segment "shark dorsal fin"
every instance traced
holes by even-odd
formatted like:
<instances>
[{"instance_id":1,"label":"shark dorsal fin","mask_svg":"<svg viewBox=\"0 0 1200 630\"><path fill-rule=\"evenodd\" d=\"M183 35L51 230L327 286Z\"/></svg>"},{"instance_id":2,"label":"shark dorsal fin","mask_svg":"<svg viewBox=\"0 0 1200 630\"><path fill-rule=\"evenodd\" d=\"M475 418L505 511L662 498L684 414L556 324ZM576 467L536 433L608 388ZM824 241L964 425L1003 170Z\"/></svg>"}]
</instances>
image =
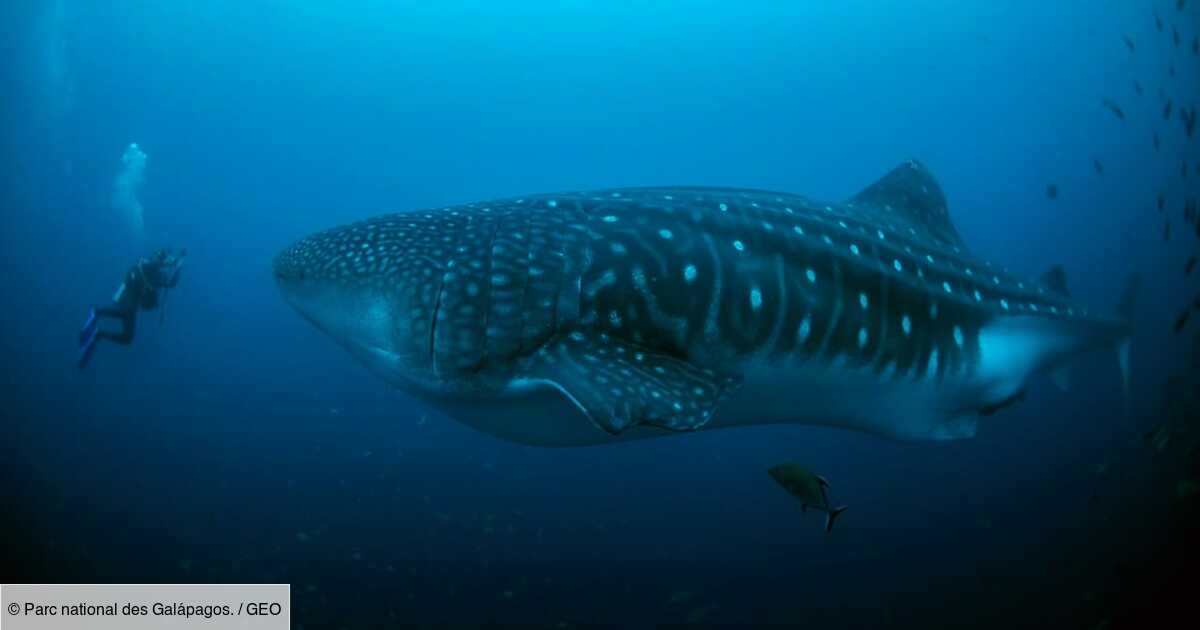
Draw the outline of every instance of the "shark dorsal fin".
<instances>
[{"instance_id":1,"label":"shark dorsal fin","mask_svg":"<svg viewBox=\"0 0 1200 630\"><path fill-rule=\"evenodd\" d=\"M1040 276L1039 281L1042 287L1049 291L1051 291L1062 297L1070 297L1065 270L1061 265L1055 265Z\"/></svg>"},{"instance_id":2,"label":"shark dorsal fin","mask_svg":"<svg viewBox=\"0 0 1200 630\"><path fill-rule=\"evenodd\" d=\"M966 249L950 219L944 194L931 173L923 164L914 159L903 163L847 201L859 209L866 209L884 219L893 221L900 220L915 233L935 240L946 246Z\"/></svg>"}]
</instances>

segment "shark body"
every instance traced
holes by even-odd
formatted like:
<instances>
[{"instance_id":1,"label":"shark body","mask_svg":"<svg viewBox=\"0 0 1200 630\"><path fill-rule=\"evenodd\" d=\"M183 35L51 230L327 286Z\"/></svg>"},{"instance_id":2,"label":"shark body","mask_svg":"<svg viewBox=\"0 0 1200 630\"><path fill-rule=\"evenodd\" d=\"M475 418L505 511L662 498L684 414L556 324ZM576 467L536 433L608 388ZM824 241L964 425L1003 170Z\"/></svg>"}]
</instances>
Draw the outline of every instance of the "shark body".
<instances>
[{"instance_id":1,"label":"shark body","mask_svg":"<svg viewBox=\"0 0 1200 630\"><path fill-rule=\"evenodd\" d=\"M585 445L713 428L775 423L827 424L910 441L973 437L978 419L1018 399L1032 376L1062 367L1072 356L1103 346L1117 347L1127 382L1128 319L1097 317L1070 301L1060 268L1037 281L1018 278L969 255L949 218L943 193L923 164L910 160L849 200L830 204L791 194L752 190L690 187L637 188L539 195L377 217L311 236L276 257L275 278L289 304L386 380L475 428L512 441L545 446Z\"/></svg>"}]
</instances>

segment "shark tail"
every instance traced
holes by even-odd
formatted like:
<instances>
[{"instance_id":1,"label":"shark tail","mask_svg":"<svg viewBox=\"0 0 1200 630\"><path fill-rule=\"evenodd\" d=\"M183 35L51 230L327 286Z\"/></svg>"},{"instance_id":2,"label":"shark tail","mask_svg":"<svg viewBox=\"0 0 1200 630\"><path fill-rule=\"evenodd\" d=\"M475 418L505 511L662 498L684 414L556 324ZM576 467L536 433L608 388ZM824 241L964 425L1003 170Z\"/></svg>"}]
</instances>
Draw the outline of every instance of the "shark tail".
<instances>
[{"instance_id":1,"label":"shark tail","mask_svg":"<svg viewBox=\"0 0 1200 630\"><path fill-rule=\"evenodd\" d=\"M1133 273L1129 277L1117 303L1116 310L1117 315L1124 324L1124 334L1119 337L1116 346L1117 356L1122 379L1122 391L1127 413L1130 405L1130 349L1132 333L1132 321L1141 279L1139 274Z\"/></svg>"},{"instance_id":2,"label":"shark tail","mask_svg":"<svg viewBox=\"0 0 1200 630\"><path fill-rule=\"evenodd\" d=\"M827 533L831 532L836 517L846 510L848 506L838 506L840 507L833 508L828 512L825 527Z\"/></svg>"}]
</instances>

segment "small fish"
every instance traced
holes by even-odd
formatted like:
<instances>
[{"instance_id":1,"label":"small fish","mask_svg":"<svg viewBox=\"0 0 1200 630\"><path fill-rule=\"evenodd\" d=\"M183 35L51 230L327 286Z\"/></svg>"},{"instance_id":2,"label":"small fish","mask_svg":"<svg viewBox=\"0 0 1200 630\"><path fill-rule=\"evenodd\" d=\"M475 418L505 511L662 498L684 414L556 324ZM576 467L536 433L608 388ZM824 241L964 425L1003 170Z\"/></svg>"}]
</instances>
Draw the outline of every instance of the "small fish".
<instances>
[{"instance_id":1,"label":"small fish","mask_svg":"<svg viewBox=\"0 0 1200 630\"><path fill-rule=\"evenodd\" d=\"M1177 0L1176 2L1176 6L1178 11L1183 11L1183 8L1184 10L1186 4L1186 0Z\"/></svg>"},{"instance_id":2,"label":"small fish","mask_svg":"<svg viewBox=\"0 0 1200 630\"><path fill-rule=\"evenodd\" d=\"M1193 40L1192 47L1192 51L1194 55L1200 55L1200 36L1196 36Z\"/></svg>"},{"instance_id":3,"label":"small fish","mask_svg":"<svg viewBox=\"0 0 1200 630\"><path fill-rule=\"evenodd\" d=\"M1180 44L1181 40L1178 29L1177 27L1173 27L1173 41L1175 46L1178 47Z\"/></svg>"},{"instance_id":4,"label":"small fish","mask_svg":"<svg viewBox=\"0 0 1200 630\"><path fill-rule=\"evenodd\" d=\"M1102 105L1113 113L1121 120L1125 120L1125 115L1121 107L1116 102L1106 98L1102 100Z\"/></svg>"},{"instance_id":5,"label":"small fish","mask_svg":"<svg viewBox=\"0 0 1200 630\"><path fill-rule=\"evenodd\" d=\"M1154 131L1153 138L1153 144L1156 151L1160 149L1160 139L1158 134Z\"/></svg>"},{"instance_id":6,"label":"small fish","mask_svg":"<svg viewBox=\"0 0 1200 630\"><path fill-rule=\"evenodd\" d=\"M1135 93L1139 96L1143 94L1144 90L1142 86L1138 80L1134 80L1134 87Z\"/></svg>"},{"instance_id":7,"label":"small fish","mask_svg":"<svg viewBox=\"0 0 1200 630\"><path fill-rule=\"evenodd\" d=\"M1052 183L1047 186L1046 191L1046 196L1050 199L1056 199L1058 195L1058 187Z\"/></svg>"},{"instance_id":8,"label":"small fish","mask_svg":"<svg viewBox=\"0 0 1200 630\"><path fill-rule=\"evenodd\" d=\"M1123 35L1122 39L1127 47L1131 53L1136 52L1136 48L1135 43L1128 35Z\"/></svg>"},{"instance_id":9,"label":"small fish","mask_svg":"<svg viewBox=\"0 0 1200 630\"><path fill-rule=\"evenodd\" d=\"M1177 333L1181 332L1186 325L1190 315L1191 310L1185 309L1178 314L1174 326L1174 332Z\"/></svg>"},{"instance_id":10,"label":"small fish","mask_svg":"<svg viewBox=\"0 0 1200 630\"><path fill-rule=\"evenodd\" d=\"M1103 176L1104 172L1104 168L1102 163L1097 159L1093 159L1093 166L1095 171L1098 175Z\"/></svg>"},{"instance_id":11,"label":"small fish","mask_svg":"<svg viewBox=\"0 0 1200 630\"><path fill-rule=\"evenodd\" d=\"M1165 191L1159 191L1157 199L1157 207L1159 211L1164 210L1166 198Z\"/></svg>"},{"instance_id":12,"label":"small fish","mask_svg":"<svg viewBox=\"0 0 1200 630\"><path fill-rule=\"evenodd\" d=\"M828 513L825 528L827 533L831 531L835 518L846 510L847 506L832 507L828 500L827 491L830 483L822 477L814 474L797 464L793 463L785 463L768 468L769 475L781 486L792 495L801 501L802 512L809 507Z\"/></svg>"},{"instance_id":13,"label":"small fish","mask_svg":"<svg viewBox=\"0 0 1200 630\"><path fill-rule=\"evenodd\" d=\"M1169 120L1172 112L1172 102L1169 98L1164 107L1163 114L1163 118Z\"/></svg>"},{"instance_id":14,"label":"small fish","mask_svg":"<svg viewBox=\"0 0 1200 630\"><path fill-rule=\"evenodd\" d=\"M1192 254L1189 258L1185 266L1184 273L1185 276L1190 276L1196 265L1197 261L1197 256Z\"/></svg>"},{"instance_id":15,"label":"small fish","mask_svg":"<svg viewBox=\"0 0 1200 630\"><path fill-rule=\"evenodd\" d=\"M1158 32L1163 32L1163 22L1160 16L1156 14L1155 19L1156 28Z\"/></svg>"},{"instance_id":16,"label":"small fish","mask_svg":"<svg viewBox=\"0 0 1200 630\"><path fill-rule=\"evenodd\" d=\"M1164 234L1163 236L1164 242L1169 242L1170 238L1170 223L1169 219L1164 222Z\"/></svg>"}]
</instances>

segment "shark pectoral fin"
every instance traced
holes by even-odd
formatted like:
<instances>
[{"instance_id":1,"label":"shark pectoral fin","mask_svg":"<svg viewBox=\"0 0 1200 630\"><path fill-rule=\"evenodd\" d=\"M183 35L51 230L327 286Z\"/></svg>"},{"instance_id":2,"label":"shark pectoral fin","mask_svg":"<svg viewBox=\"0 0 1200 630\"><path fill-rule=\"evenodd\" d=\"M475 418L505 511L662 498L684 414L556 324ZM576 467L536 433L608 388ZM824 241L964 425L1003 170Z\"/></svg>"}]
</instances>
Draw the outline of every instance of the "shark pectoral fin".
<instances>
[{"instance_id":1,"label":"shark pectoral fin","mask_svg":"<svg viewBox=\"0 0 1200 630\"><path fill-rule=\"evenodd\" d=\"M1070 387L1071 377L1070 369L1064 366L1056 369L1049 373L1052 381L1058 389L1064 392L1069 391Z\"/></svg>"},{"instance_id":2,"label":"shark pectoral fin","mask_svg":"<svg viewBox=\"0 0 1200 630\"><path fill-rule=\"evenodd\" d=\"M626 342L605 335L591 336L576 332L550 342L533 355L524 369L527 376L552 383L575 403L593 423L610 433L616 434L632 426L643 424L674 430L693 430L701 427L711 419L720 396L732 381L671 356L646 351Z\"/></svg>"}]
</instances>

